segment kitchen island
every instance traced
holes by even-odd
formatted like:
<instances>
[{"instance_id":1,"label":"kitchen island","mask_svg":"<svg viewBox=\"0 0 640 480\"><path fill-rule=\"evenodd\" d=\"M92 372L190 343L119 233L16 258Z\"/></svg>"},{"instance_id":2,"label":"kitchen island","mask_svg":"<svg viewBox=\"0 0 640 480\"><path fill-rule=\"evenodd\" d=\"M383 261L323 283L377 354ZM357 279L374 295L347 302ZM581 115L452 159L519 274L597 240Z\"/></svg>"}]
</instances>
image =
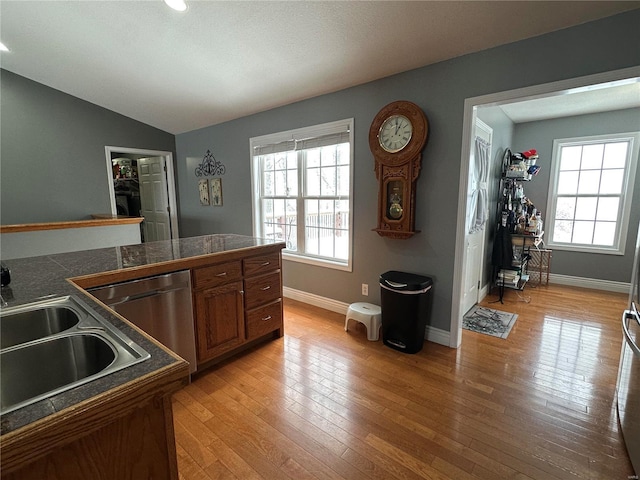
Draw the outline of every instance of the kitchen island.
<instances>
[{"instance_id":1,"label":"kitchen island","mask_svg":"<svg viewBox=\"0 0 640 480\"><path fill-rule=\"evenodd\" d=\"M91 297L84 289L98 286L189 269L196 280L193 294L201 314L208 314L207 306L216 303L218 288L216 272L237 265L243 270L234 280L239 295L244 295L243 280L250 287L254 283L262 289L261 279L279 283L277 291L281 293L280 256L284 243L236 235L210 235L198 237L4 261L11 270L12 284L2 288L2 296L9 306L26 304L42 298L78 295L100 315L151 355L149 359L109 375L3 415L0 448L2 478L12 479L47 478L142 478L177 479L177 471L170 395L188 382L188 363L131 323ZM280 310L279 325L270 314L259 319L260 328L253 327L255 341L266 335L282 336L281 300L254 297L247 311L241 302L238 314L249 319L265 310L276 315ZM198 356L199 367L205 367L223 353L227 355L251 340L242 329L243 341L235 341L221 347L215 343L215 330L208 323L198 335L203 354ZM277 260L277 270L260 271L268 266L271 260Z\"/></svg>"}]
</instances>

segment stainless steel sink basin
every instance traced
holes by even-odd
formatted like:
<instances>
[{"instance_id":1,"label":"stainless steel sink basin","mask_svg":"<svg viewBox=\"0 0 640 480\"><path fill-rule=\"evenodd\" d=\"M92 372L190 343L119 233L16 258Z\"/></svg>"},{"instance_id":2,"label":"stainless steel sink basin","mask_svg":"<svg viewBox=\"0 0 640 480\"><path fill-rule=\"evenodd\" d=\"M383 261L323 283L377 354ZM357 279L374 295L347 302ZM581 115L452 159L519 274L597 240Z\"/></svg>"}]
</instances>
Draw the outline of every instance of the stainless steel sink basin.
<instances>
[{"instance_id":1,"label":"stainless steel sink basin","mask_svg":"<svg viewBox=\"0 0 640 480\"><path fill-rule=\"evenodd\" d=\"M48 393L96 374L106 369L116 359L116 352L105 340L95 335L87 334L74 334L49 338L33 345L0 353L0 389L2 409Z\"/></svg>"},{"instance_id":2,"label":"stainless steel sink basin","mask_svg":"<svg viewBox=\"0 0 640 480\"><path fill-rule=\"evenodd\" d=\"M0 353L0 414L4 414L86 383L147 359L150 355L100 316L76 296L68 296L22 306L3 309L0 313L0 330L2 337L7 332L8 339L3 338Z\"/></svg>"},{"instance_id":3,"label":"stainless steel sink basin","mask_svg":"<svg viewBox=\"0 0 640 480\"><path fill-rule=\"evenodd\" d=\"M45 307L36 309L23 308L10 315L3 315L0 321L0 348L5 348L24 343L58 333L71 328L79 323L80 319L77 313L67 307L55 305Z\"/></svg>"}]
</instances>

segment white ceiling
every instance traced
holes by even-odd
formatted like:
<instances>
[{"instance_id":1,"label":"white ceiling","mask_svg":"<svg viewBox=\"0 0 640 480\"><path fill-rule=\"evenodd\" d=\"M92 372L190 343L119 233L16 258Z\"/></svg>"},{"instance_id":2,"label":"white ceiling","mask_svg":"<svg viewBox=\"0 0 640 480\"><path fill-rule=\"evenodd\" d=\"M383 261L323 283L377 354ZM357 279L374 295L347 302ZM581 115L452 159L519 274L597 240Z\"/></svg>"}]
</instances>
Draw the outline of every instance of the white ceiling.
<instances>
[{"instance_id":1,"label":"white ceiling","mask_svg":"<svg viewBox=\"0 0 640 480\"><path fill-rule=\"evenodd\" d=\"M549 32L640 7L640 2L618 1L318 1L190 1L188 11L181 13L171 10L160 0L126 1L23 1L0 0L0 39L11 51L1 53L0 67L166 131L176 134L208 126L367 82L440 61Z\"/></svg>"},{"instance_id":2,"label":"white ceiling","mask_svg":"<svg viewBox=\"0 0 640 480\"><path fill-rule=\"evenodd\" d=\"M514 124L563 117L590 114L594 113L640 107L640 77L623 82L617 82L567 91L562 91L545 97L519 101L498 106Z\"/></svg>"}]
</instances>

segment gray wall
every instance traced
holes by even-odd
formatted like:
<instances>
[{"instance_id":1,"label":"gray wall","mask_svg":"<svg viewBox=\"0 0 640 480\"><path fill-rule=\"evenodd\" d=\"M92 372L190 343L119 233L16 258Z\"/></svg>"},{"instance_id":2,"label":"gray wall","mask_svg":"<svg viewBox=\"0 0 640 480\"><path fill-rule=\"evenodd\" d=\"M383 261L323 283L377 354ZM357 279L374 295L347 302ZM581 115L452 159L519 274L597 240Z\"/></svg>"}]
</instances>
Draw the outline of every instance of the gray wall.
<instances>
[{"instance_id":1,"label":"gray wall","mask_svg":"<svg viewBox=\"0 0 640 480\"><path fill-rule=\"evenodd\" d=\"M110 213L110 206L105 151L106 145L175 152L175 136L4 70L0 70L0 105L2 116L0 139L1 143L0 160L0 222L5 225L12 224L86 219L91 214Z\"/></svg>"},{"instance_id":2,"label":"gray wall","mask_svg":"<svg viewBox=\"0 0 640 480\"><path fill-rule=\"evenodd\" d=\"M182 234L186 236L214 232L252 233L249 146L250 137L351 117L355 118L354 241L353 273L285 261L284 280L286 286L348 303L355 301L379 301L378 277L386 270L395 269L428 275L434 278L434 304L431 325L449 331L452 298L460 293L453 290L453 278L464 100L470 97L640 65L640 49L630 47L640 45L640 10L631 12L429 66L356 87L177 136L176 141ZM422 169L418 182L416 228L423 232L407 240L383 239L370 230L376 226L377 187L367 140L369 126L377 111L389 102L400 99L410 100L422 107L430 122L430 137L424 151ZM224 207L201 207L198 202L194 165L187 165L186 157L203 157L208 148L228 168L223 178ZM370 284L370 297L361 297L360 283Z\"/></svg>"},{"instance_id":3,"label":"gray wall","mask_svg":"<svg viewBox=\"0 0 640 480\"><path fill-rule=\"evenodd\" d=\"M532 181L525 185L525 193L539 210L543 211L543 220L546 212L550 178L553 143L554 139L640 131L640 109L629 109L612 112L517 124L514 130L513 150L519 152L533 148L537 149L540 157L537 162L542 168ZM557 274L624 282L628 282L631 277L635 240L637 235L640 216L640 167L636 173L635 182L625 255L591 254L558 250L554 249L550 272Z\"/></svg>"}]
</instances>

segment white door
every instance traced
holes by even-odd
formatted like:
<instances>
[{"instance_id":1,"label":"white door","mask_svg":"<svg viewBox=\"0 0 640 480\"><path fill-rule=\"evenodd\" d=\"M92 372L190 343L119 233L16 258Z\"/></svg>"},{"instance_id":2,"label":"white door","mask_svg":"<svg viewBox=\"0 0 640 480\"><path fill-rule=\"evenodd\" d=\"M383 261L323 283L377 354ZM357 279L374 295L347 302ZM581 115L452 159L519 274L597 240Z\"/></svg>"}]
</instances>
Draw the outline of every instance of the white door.
<instances>
[{"instance_id":1,"label":"white door","mask_svg":"<svg viewBox=\"0 0 640 480\"><path fill-rule=\"evenodd\" d=\"M478 185L478 173L475 167L475 140L478 136L490 145L492 140L492 129L480 120L476 118L472 137L471 153L467 197L467 216L465 242L465 263L463 273L462 310L464 314L479 301L480 287L481 287L485 240L487 225L482 229L470 233L469 228L474 220L475 209L473 203L473 193Z\"/></svg>"},{"instance_id":2,"label":"white door","mask_svg":"<svg viewBox=\"0 0 640 480\"><path fill-rule=\"evenodd\" d=\"M141 214L144 218L143 224L144 240L145 242L171 239L171 228L169 206L169 199L167 189L167 182L164 157L156 157L142 158L138 160L138 169L141 203Z\"/></svg>"}]
</instances>

